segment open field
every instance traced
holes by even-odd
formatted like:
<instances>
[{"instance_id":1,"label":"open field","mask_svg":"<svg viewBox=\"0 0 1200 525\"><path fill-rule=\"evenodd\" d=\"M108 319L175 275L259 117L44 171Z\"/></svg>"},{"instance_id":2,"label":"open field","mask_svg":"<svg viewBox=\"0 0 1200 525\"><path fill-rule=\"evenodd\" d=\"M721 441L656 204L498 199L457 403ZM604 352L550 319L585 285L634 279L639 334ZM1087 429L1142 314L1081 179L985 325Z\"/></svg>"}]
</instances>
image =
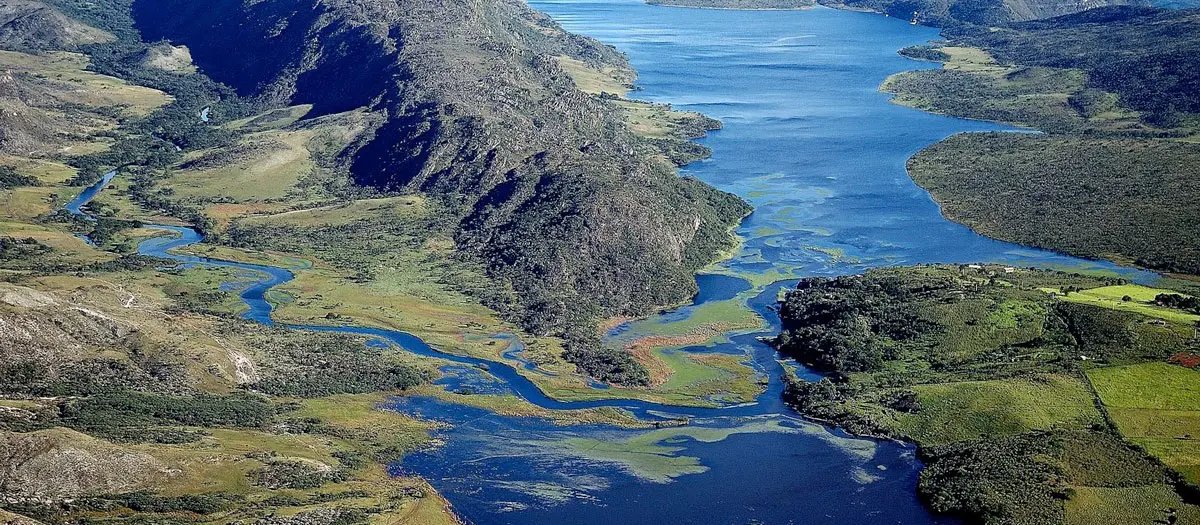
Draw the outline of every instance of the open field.
<instances>
[{"instance_id":1,"label":"open field","mask_svg":"<svg viewBox=\"0 0 1200 525\"><path fill-rule=\"evenodd\" d=\"M1065 429L1086 429L1092 425L1102 423L1103 419L1094 406L1091 393L1083 383L1066 375L1045 375L1032 378L923 385L913 387L921 406L919 412L899 415L896 425L899 431L923 445L943 444L956 441L1018 434L1034 430Z\"/></svg>"},{"instance_id":2,"label":"open field","mask_svg":"<svg viewBox=\"0 0 1200 525\"><path fill-rule=\"evenodd\" d=\"M621 69L610 66L603 66L598 69L580 60L565 56L558 56L554 58L560 67L569 74L581 91L596 95L607 93L621 97L625 97L631 89L631 84L635 78L635 73L630 70Z\"/></svg>"},{"instance_id":3,"label":"open field","mask_svg":"<svg viewBox=\"0 0 1200 525\"><path fill-rule=\"evenodd\" d=\"M1200 373L1180 366L1163 363L1144 364L1091 370L1088 374L1103 402L1123 435L1178 471L1193 484L1200 484Z\"/></svg>"},{"instance_id":4,"label":"open field","mask_svg":"<svg viewBox=\"0 0 1200 525\"><path fill-rule=\"evenodd\" d=\"M222 125L227 129L243 131L262 131L270 129L280 129L292 125L311 111L312 105L306 104L271 110L261 114L232 121Z\"/></svg>"},{"instance_id":5,"label":"open field","mask_svg":"<svg viewBox=\"0 0 1200 525\"><path fill-rule=\"evenodd\" d=\"M410 196L355 200L322 207L301 209L266 215L251 216L240 221L243 225L256 226L330 227L335 226L343 226L363 220L394 217L399 219L423 216L429 211L424 196Z\"/></svg>"},{"instance_id":6,"label":"open field","mask_svg":"<svg viewBox=\"0 0 1200 525\"><path fill-rule=\"evenodd\" d=\"M185 161L181 169L172 175L169 185L175 195L184 199L224 198L237 202L282 199L300 180L315 168L306 145L313 135L307 132L286 132L272 131L245 139L246 155L206 160L205 154L212 157L225 156L222 152L199 153L190 161ZM189 163L197 166L190 169Z\"/></svg>"},{"instance_id":7,"label":"open field","mask_svg":"<svg viewBox=\"0 0 1200 525\"><path fill-rule=\"evenodd\" d=\"M1173 290L1149 287L1133 284L1090 289L1059 295L1060 300L1137 313L1150 317L1164 319L1176 322L1185 323L1200 321L1200 315L1190 313L1176 309L1158 306L1154 303L1156 295L1178 293ZM1129 297L1131 301L1125 301L1124 297ZM1046 289L1050 292L1057 292L1052 289Z\"/></svg>"},{"instance_id":8,"label":"open field","mask_svg":"<svg viewBox=\"0 0 1200 525\"><path fill-rule=\"evenodd\" d=\"M1178 523L1188 523L1200 520L1200 509L1194 506L1181 504L1179 496L1166 485L1155 485L1140 487L1075 487L1073 496L1066 504L1066 525L1090 525L1102 523L1165 523L1168 515L1167 509L1178 509Z\"/></svg>"},{"instance_id":9,"label":"open field","mask_svg":"<svg viewBox=\"0 0 1200 525\"><path fill-rule=\"evenodd\" d=\"M0 51L0 66L16 73L29 75L37 85L41 86L60 104L76 104L98 108L119 108L129 117L142 117L173 100L168 95L158 90L130 84L120 79L87 71L89 60L85 55L66 52L51 52L38 55L9 51ZM115 128L115 122L110 125Z\"/></svg>"}]
</instances>

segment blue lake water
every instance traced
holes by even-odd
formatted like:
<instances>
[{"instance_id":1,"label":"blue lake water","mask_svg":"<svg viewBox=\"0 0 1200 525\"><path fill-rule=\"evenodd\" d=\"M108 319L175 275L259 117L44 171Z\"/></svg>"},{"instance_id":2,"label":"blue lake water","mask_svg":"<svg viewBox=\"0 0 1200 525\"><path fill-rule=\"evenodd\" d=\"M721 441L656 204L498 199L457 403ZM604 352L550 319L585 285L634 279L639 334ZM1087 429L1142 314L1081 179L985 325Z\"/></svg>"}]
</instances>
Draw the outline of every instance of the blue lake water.
<instances>
[{"instance_id":1,"label":"blue lake water","mask_svg":"<svg viewBox=\"0 0 1200 525\"><path fill-rule=\"evenodd\" d=\"M744 353L767 384L755 403L719 408L682 408L630 400L563 402L547 397L517 370L538 371L522 357L519 340L506 350L507 364L444 354L410 334L364 327L291 327L370 336L372 345L395 345L417 354L447 359L439 385L464 394L514 394L551 411L612 406L649 419L690 418L688 427L630 431L600 425L558 426L544 419L506 417L454 403L419 397L399 397L385 408L450 423L437 433L443 445L392 464L393 473L425 476L467 521L478 524L770 524L809 523L918 524L954 522L931 516L918 502L914 490L920 467L910 446L851 437L799 418L780 402L782 364L773 350L756 338L778 332L778 320L772 310L781 289L803 276L855 273L875 266L935 262L989 262L1112 271L1139 280L1153 280L1152 274L990 240L943 218L929 195L912 183L903 167L908 156L955 132L1005 129L997 125L936 116L891 104L876 88L889 74L935 65L903 59L896 50L938 37L935 30L876 15L819 8L803 11L714 11L647 6L639 0L535 1L531 5L550 14L570 31L593 36L627 53L640 75L638 97L721 118L726 127L701 140L715 152L711 159L688 166L684 172L746 199L757 208L738 230L746 245L737 256L698 278L701 290L692 305L614 330L614 338L637 333L640 323L662 323L685 317L697 305L739 297L765 321L761 332L735 334L714 346L680 351ZM183 263L227 267L239 274L237 289L248 306L247 319L272 325L268 289L293 278L291 270L172 254L169 250L203 240L193 229L163 226L171 235L143 241L138 251ZM752 288L747 280L726 275L770 275L774 284ZM67 206L75 213L102 185Z\"/></svg>"}]
</instances>

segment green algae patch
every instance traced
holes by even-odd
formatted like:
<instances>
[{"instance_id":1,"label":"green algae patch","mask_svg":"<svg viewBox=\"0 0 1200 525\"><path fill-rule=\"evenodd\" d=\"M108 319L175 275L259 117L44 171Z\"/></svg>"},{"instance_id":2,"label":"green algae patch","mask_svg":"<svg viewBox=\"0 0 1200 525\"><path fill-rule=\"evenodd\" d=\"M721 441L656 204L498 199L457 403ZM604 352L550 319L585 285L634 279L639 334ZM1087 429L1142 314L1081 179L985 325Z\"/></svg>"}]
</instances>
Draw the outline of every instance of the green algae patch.
<instances>
[{"instance_id":1,"label":"green algae patch","mask_svg":"<svg viewBox=\"0 0 1200 525\"><path fill-rule=\"evenodd\" d=\"M631 474L649 482L666 483L683 475L703 473L708 470L697 457L686 455L689 442L713 443L723 441L733 435L770 432L816 436L826 441L856 460L864 462L874 457L877 444L873 441L835 436L822 426L805 421L781 417L752 419L737 426L725 428L690 426L666 428L640 433L632 437L612 440L572 437L552 445L588 459L617 464Z\"/></svg>"}]
</instances>

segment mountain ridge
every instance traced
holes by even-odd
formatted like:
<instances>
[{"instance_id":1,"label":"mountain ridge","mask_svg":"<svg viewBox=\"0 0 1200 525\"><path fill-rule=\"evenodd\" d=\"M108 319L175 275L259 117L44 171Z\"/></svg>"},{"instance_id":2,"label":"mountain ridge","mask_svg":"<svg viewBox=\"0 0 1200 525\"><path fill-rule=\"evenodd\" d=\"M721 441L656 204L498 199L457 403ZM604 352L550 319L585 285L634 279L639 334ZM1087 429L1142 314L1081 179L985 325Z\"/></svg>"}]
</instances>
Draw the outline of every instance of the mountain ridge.
<instances>
[{"instance_id":1,"label":"mountain ridge","mask_svg":"<svg viewBox=\"0 0 1200 525\"><path fill-rule=\"evenodd\" d=\"M601 353L594 320L615 315L644 315L661 306L678 303L697 291L692 274L735 243L729 229L750 211L743 201L692 179L678 177L657 146L631 132L612 101L582 92L554 57L567 56L592 66L629 69L624 57L610 47L564 31L548 17L512 0L386 3L349 0L268 1L247 5L230 0L199 6L180 0L134 3L134 17L145 38L187 45L197 66L208 75L265 104L313 104L311 117L363 107L387 117L343 154L342 161L356 182L388 191L429 193L449 203L461 223L455 239L460 249L483 259L499 289L512 289L510 299L488 305L518 319L533 334L563 333L575 347ZM619 361L617 368L636 368L629 359L609 350L603 362ZM626 380L624 371L586 370L603 378ZM228 54L230 44L242 51Z\"/></svg>"}]
</instances>

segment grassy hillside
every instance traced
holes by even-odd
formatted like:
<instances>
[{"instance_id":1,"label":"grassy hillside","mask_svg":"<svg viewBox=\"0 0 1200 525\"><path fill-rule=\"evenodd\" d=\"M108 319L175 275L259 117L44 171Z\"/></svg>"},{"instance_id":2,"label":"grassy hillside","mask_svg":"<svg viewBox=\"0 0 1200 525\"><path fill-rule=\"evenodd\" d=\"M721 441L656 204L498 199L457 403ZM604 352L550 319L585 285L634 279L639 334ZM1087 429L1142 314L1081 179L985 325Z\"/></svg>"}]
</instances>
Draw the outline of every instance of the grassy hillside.
<instances>
[{"instance_id":1,"label":"grassy hillside","mask_svg":"<svg viewBox=\"0 0 1200 525\"><path fill-rule=\"evenodd\" d=\"M1196 430L1189 394L1199 383L1194 371L1166 361L1195 350L1199 344L1189 312L1157 305L1153 298L1164 290L1135 291L1120 282L1057 272L984 266L933 266L874 270L863 276L805 279L782 302L783 331L776 342L781 352L831 376L813 384L791 378L784 397L802 413L837 424L852 432L914 440L926 465L918 491L933 509L983 523L1132 523L1139 519L1165 520L1173 513L1183 522L1200 516L1192 493L1197 455L1187 436ZM1138 311L1105 308L1094 300L1117 287L1127 288L1128 302L1139 306ZM1182 493L1172 490L1182 480Z\"/></svg>"}]
</instances>

